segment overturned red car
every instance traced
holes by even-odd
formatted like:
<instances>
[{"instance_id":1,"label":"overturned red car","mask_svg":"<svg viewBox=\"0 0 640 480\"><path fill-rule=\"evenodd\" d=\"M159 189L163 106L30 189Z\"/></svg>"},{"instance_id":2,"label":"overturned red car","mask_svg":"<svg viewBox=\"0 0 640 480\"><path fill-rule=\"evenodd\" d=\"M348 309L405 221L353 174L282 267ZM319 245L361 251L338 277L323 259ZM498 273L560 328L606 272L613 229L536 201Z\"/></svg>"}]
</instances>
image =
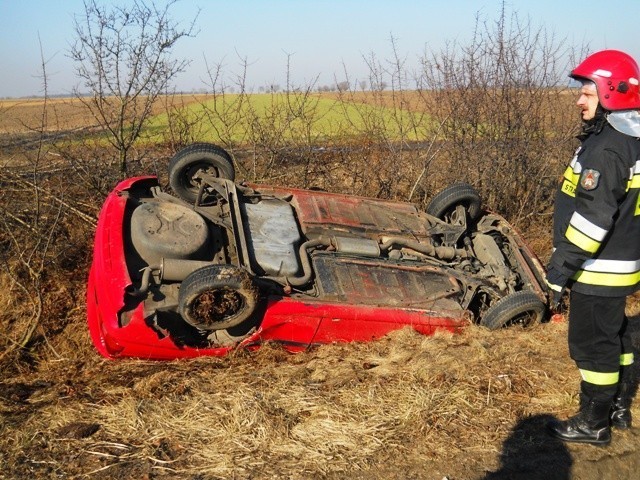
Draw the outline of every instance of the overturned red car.
<instances>
[{"instance_id":1,"label":"overturned red car","mask_svg":"<svg viewBox=\"0 0 640 480\"><path fill-rule=\"evenodd\" d=\"M225 354L235 348L256 348L265 342L277 342L293 352L323 343L373 340L405 326L427 335L438 329L456 331L475 322L494 330L514 324L526 325L546 320L547 296L540 262L502 216L482 210L478 193L468 184L454 184L436 195L424 212L407 203L315 191L236 183L232 157L219 146L198 142L181 150L169 162L169 181L173 195L162 190L156 177L135 177L119 183L106 199L99 216L87 292L88 325L94 345L102 356L165 359Z\"/></svg>"}]
</instances>

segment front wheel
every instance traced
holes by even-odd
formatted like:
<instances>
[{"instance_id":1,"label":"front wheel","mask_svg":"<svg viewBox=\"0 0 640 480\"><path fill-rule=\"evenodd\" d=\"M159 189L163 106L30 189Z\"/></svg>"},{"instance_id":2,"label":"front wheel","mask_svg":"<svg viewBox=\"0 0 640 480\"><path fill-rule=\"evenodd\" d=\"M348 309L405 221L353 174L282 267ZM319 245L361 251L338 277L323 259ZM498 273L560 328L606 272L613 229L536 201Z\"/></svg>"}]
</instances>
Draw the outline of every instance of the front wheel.
<instances>
[{"instance_id":1,"label":"front wheel","mask_svg":"<svg viewBox=\"0 0 640 480\"><path fill-rule=\"evenodd\" d=\"M208 265L193 272L183 281L180 287L178 302L178 312L187 323L203 331L213 331L230 328L241 324L251 316L255 309L258 297L257 290L250 276L246 271L230 265Z\"/></svg>"},{"instance_id":2,"label":"front wheel","mask_svg":"<svg viewBox=\"0 0 640 480\"><path fill-rule=\"evenodd\" d=\"M519 291L502 298L488 308L480 320L480 325L484 326L491 330L495 330L514 325L519 325L526 327L542 322L546 311L546 305L533 291Z\"/></svg>"},{"instance_id":3,"label":"front wheel","mask_svg":"<svg viewBox=\"0 0 640 480\"><path fill-rule=\"evenodd\" d=\"M195 202L198 194L201 182L199 174L206 173L216 177L233 181L235 177L235 170L232 158L222 147L208 143L195 143L177 152L169 162L169 182L172 189L178 197L190 203Z\"/></svg>"}]
</instances>

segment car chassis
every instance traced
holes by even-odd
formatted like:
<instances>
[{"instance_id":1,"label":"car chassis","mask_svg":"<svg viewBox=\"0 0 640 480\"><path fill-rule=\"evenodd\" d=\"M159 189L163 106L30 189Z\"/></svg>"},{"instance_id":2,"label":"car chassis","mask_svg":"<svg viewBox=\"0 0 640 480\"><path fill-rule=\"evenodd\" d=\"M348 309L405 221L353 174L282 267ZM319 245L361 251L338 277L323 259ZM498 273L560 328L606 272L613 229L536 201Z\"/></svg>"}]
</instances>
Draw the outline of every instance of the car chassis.
<instances>
[{"instance_id":1,"label":"car chassis","mask_svg":"<svg viewBox=\"0 0 640 480\"><path fill-rule=\"evenodd\" d=\"M454 332L474 322L495 329L514 324L527 325L545 320L547 296L541 264L507 220L494 213L481 210L479 196L469 184L455 184L436 195L424 212L412 204L318 191L235 183L232 159L222 148L208 144L194 144L175 154L169 166L169 180L176 197L162 190L156 177L137 177L120 182L107 198L99 216L87 293L88 325L94 345L105 358L128 357L163 359L225 354L238 347L255 348L267 341L277 341L293 352L320 343L372 340L407 325L426 335L443 328Z\"/></svg>"}]
</instances>

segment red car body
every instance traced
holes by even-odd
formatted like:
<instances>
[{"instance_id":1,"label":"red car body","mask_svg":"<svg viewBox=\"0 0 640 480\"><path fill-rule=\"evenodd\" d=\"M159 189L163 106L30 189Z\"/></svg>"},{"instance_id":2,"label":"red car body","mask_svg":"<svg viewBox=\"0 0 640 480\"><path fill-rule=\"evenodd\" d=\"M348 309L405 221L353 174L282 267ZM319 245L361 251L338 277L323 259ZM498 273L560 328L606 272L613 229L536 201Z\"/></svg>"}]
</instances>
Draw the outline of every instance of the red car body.
<instances>
[{"instance_id":1,"label":"red car body","mask_svg":"<svg viewBox=\"0 0 640 480\"><path fill-rule=\"evenodd\" d=\"M161 192L156 177L137 177L120 182L106 199L99 216L87 291L87 314L91 338L99 353L107 358L132 357L147 359L172 359L208 355L219 356L237 348L256 348L266 342L277 342L293 352L318 344L374 340L405 326L427 335L441 328L454 332L478 320L478 311L487 307L480 304L500 290L493 283L497 266L475 268L482 278L467 280L465 268L448 260L435 260L414 250L431 241L435 232L442 232L445 224L418 210L413 204L306 190L223 183L228 204L242 204L236 213L221 199L210 208L222 208L219 218L203 211L208 207L193 207L207 219L207 229L225 233L225 240L214 247L250 273L255 282L280 284L273 288L259 288L258 306L240 333L231 328L221 335L185 324L175 312L182 281L193 269L169 281L150 269L151 260L141 260L135 252L136 208L151 210L142 236L164 229L163 238L191 237L191 232L178 232L189 208L185 202ZM544 303L546 299L539 262L520 238L501 217L489 214L488 231L507 231L511 263L518 263L517 281L507 289L525 289ZM221 261L222 253L215 259L205 251L196 262L189 259L175 261L179 266ZM172 204L180 214L168 222L157 212L166 204ZM300 256L288 273L279 273L288 260L287 247ZM315 250L303 243L308 238L331 238ZM279 228L289 229L292 240L281 239ZM269 223L277 222L275 235L268 232L261 238ZM312 269L301 281L297 263L305 271ZM155 255L154 237L147 248ZM233 228L245 232L240 236L230 233ZM463 259L468 262L480 265L476 259ZM401 247L388 246L400 241ZM237 215L233 223L227 217ZM245 221L253 226L239 225Z\"/></svg>"}]
</instances>

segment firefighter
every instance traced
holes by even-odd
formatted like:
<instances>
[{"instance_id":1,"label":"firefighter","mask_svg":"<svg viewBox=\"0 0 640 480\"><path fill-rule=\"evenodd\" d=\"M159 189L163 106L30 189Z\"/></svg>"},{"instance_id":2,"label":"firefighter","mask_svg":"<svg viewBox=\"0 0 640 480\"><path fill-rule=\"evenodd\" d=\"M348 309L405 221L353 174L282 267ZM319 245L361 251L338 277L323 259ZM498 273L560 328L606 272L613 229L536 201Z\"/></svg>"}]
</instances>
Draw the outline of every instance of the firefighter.
<instances>
[{"instance_id":1,"label":"firefighter","mask_svg":"<svg viewBox=\"0 0 640 480\"><path fill-rule=\"evenodd\" d=\"M626 297L636 291L640 285L640 73L637 63L628 54L615 50L605 50L590 55L571 72L570 76L581 84L577 105L580 109L583 123L579 147L565 172L555 200L554 223L554 249L547 270L547 281L552 293L552 306L557 308L566 289L570 289L568 339L570 355L581 373L579 413L565 421L553 421L548 425L551 435L565 441L607 445L611 439L611 426L628 429L631 425L630 405L637 387L632 368L635 357L625 310Z\"/></svg>"}]
</instances>

